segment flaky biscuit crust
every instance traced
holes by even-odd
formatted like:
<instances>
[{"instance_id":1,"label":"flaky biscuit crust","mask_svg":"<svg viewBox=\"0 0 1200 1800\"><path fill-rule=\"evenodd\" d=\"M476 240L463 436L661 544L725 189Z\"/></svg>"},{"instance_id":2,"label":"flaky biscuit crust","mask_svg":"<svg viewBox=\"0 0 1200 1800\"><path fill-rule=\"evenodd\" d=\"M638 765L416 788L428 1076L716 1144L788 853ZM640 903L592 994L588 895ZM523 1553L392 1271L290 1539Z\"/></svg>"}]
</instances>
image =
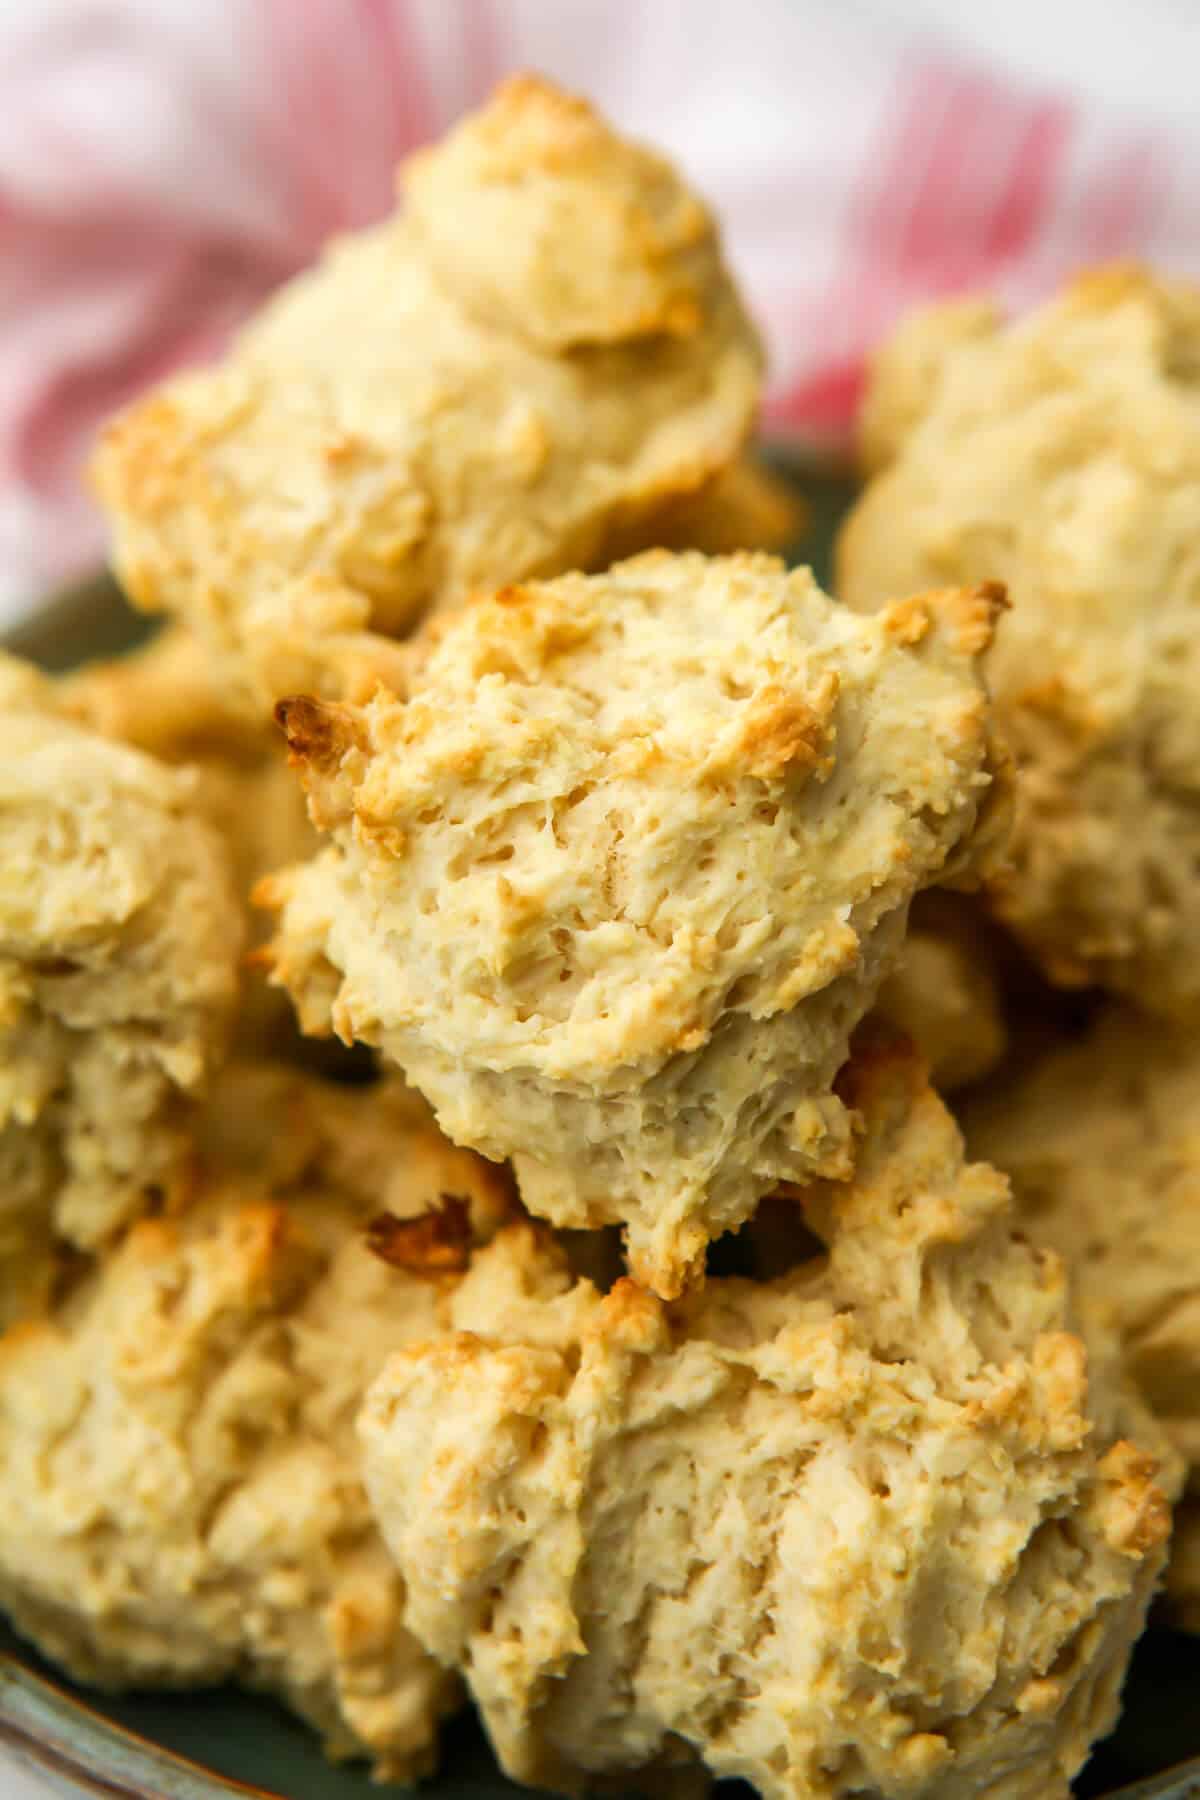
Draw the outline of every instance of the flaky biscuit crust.
<instances>
[{"instance_id":1,"label":"flaky biscuit crust","mask_svg":"<svg viewBox=\"0 0 1200 1800\"><path fill-rule=\"evenodd\" d=\"M985 696L975 670L1000 598L987 589L928 597L868 620L831 605L810 577L767 558L656 554L623 563L607 574L506 589L449 621L428 650L406 704L385 693L362 709L292 701L280 709L329 850L265 888L282 913L271 954L306 1026L379 1045L428 1096L450 1138L514 1163L530 1210L568 1228L623 1223L636 1273L661 1294L677 1294L711 1238L741 1222L776 1181L848 1170L852 1118L831 1086L853 1030L897 950L910 897L962 855L990 799L993 769Z\"/></svg>"},{"instance_id":2,"label":"flaky biscuit crust","mask_svg":"<svg viewBox=\"0 0 1200 1800\"><path fill-rule=\"evenodd\" d=\"M641 1767L666 1750L703 1759L712 1775L748 1778L768 1800L823 1800L871 1792L950 1800L985 1791L1014 1800L1063 1798L1092 1740L1111 1725L1124 1664L1161 1566L1169 1514L1151 1456L1125 1433L1156 1441L1152 1423L1128 1393L1087 1379L1084 1346L1071 1331L1061 1263L1015 1236L1005 1181L990 1168L964 1165L959 1133L911 1060L885 1051L856 1066L850 1083L867 1128L857 1179L808 1189L798 1203L829 1253L767 1284L723 1278L669 1308L626 1279L606 1297L571 1277L553 1244L528 1226L508 1229L479 1257L451 1303L459 1336L400 1351L374 1384L361 1419L367 1485L386 1537L409 1583L409 1623L437 1655L464 1668L503 1765L514 1776L574 1793L598 1776Z\"/></svg>"},{"instance_id":3,"label":"flaky biscuit crust","mask_svg":"<svg viewBox=\"0 0 1200 1800\"><path fill-rule=\"evenodd\" d=\"M181 1184L189 1157L183 1105L200 1091L223 1050L235 1004L243 926L224 847L195 804L194 782L139 752L107 742L60 715L52 686L9 657L0 666L0 1159L9 1175L0 1198L0 1263L26 1258L31 1301L42 1291L31 1270L56 1237L89 1249ZM17 1310L25 1271L13 1270L12 1305L5 1285L5 1313Z\"/></svg>"},{"instance_id":4,"label":"flaky biscuit crust","mask_svg":"<svg viewBox=\"0 0 1200 1800\"><path fill-rule=\"evenodd\" d=\"M1191 1467L1193 1485L1200 1474L1200 1033L1171 1029L1119 1007L1102 1017L1085 1038L1046 1057L1032 1072L994 1084L968 1106L963 1116L972 1148L1010 1173L1025 1229L1039 1241L1055 1247L1069 1260L1081 1301L1119 1339L1131 1376ZM1171 1588L1193 1626L1200 1622L1200 1567L1193 1548L1172 1573Z\"/></svg>"},{"instance_id":5,"label":"flaky biscuit crust","mask_svg":"<svg viewBox=\"0 0 1200 1800\"><path fill-rule=\"evenodd\" d=\"M619 138L583 103L528 77L503 85L487 106L406 167L407 211L378 228L334 245L321 265L276 295L218 370L177 376L110 426L95 461L96 488L113 521L116 569L137 604L184 618L219 654L246 703L262 712L292 690L353 693L379 678L403 686L404 655L376 635L404 632L423 611L455 605L480 586L607 561L608 547L718 476L734 461L755 419L762 353L725 268L710 215L661 159Z\"/></svg>"},{"instance_id":6,"label":"flaky biscuit crust","mask_svg":"<svg viewBox=\"0 0 1200 1800\"><path fill-rule=\"evenodd\" d=\"M114 658L87 662L58 679L54 685L56 705L71 718L109 738L138 748L169 764L257 766L273 736L260 722L250 719L231 702L202 644L182 626L167 622L145 644Z\"/></svg>"},{"instance_id":7,"label":"flaky biscuit crust","mask_svg":"<svg viewBox=\"0 0 1200 1800\"><path fill-rule=\"evenodd\" d=\"M838 556L839 592L858 608L939 582L998 579L1009 588L1014 611L987 665L1002 729L1014 753L1019 775L1012 868L994 894L994 908L1059 984L1103 983L1160 1012L1200 1008L1200 641L1195 624L1200 591L1200 290L1133 270L1111 270L1082 278L1051 305L1010 327L986 304L954 303L903 326L879 361L863 427L867 455L880 469L843 529Z\"/></svg>"},{"instance_id":8,"label":"flaky biscuit crust","mask_svg":"<svg viewBox=\"0 0 1200 1800\"><path fill-rule=\"evenodd\" d=\"M747 454L696 495L688 495L657 513L649 522L639 522L624 538L614 537L607 545L614 561L652 549L696 550L708 555L727 555L739 551L787 552L803 537L808 523L808 510L794 482L776 473L755 456Z\"/></svg>"},{"instance_id":9,"label":"flaky biscuit crust","mask_svg":"<svg viewBox=\"0 0 1200 1800\"><path fill-rule=\"evenodd\" d=\"M894 1029L912 1040L929 1068L931 1080L939 1092L951 1093L982 1080L1000 1064L1008 1045L1008 1033L997 970L985 927L973 899L932 890L919 898L910 915L908 932L896 966L881 987L875 1010Z\"/></svg>"},{"instance_id":10,"label":"flaky biscuit crust","mask_svg":"<svg viewBox=\"0 0 1200 1800\"><path fill-rule=\"evenodd\" d=\"M238 1064L227 1069L198 1128L195 1192L182 1215L139 1223L49 1319L16 1327L0 1340L0 1600L18 1630L77 1679L107 1688L201 1686L232 1679L279 1694L322 1733L331 1754L371 1757L380 1775L406 1779L430 1767L439 1718L455 1700L456 1686L402 1628L403 1586L374 1528L361 1484L353 1420L368 1382L389 1350L438 1330L448 1286L437 1269L426 1276L370 1253L364 1227L382 1215L401 1223L455 1198L468 1236L486 1237L508 1208L497 1173L438 1137L421 1102L399 1089L337 1090L284 1068Z\"/></svg>"},{"instance_id":11,"label":"flaky biscuit crust","mask_svg":"<svg viewBox=\"0 0 1200 1800\"><path fill-rule=\"evenodd\" d=\"M320 842L309 820L302 789L288 767L285 740L275 724L249 718L229 694L201 643L182 626L168 625L146 647L112 660L88 664L56 684L57 703L73 717L108 737L147 751L166 763L189 768L195 783L194 807L221 833L230 857L235 887L244 910L246 946L236 1024L236 1042L248 1054L287 1054L296 1050L296 1030L289 1002L268 986L254 953L266 934L266 917L249 900L256 883L271 872L315 854Z\"/></svg>"}]
</instances>

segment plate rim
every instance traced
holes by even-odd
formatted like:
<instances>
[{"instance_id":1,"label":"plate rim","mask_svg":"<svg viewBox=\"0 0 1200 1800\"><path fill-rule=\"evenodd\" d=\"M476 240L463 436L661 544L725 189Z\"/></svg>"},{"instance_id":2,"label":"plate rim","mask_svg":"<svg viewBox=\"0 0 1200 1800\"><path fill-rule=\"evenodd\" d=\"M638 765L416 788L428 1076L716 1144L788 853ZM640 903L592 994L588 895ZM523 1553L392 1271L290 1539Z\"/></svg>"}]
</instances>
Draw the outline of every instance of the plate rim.
<instances>
[{"instance_id":1,"label":"plate rim","mask_svg":"<svg viewBox=\"0 0 1200 1800\"><path fill-rule=\"evenodd\" d=\"M85 1792L107 1800L288 1800L284 1795L215 1771L111 1718L96 1704L28 1666L13 1649L0 1649L0 1744L50 1773L75 1780ZM99 1751L116 1740L129 1762L128 1771L106 1769L101 1755L90 1763L83 1759L92 1748ZM174 1777L169 1792L162 1791L163 1775Z\"/></svg>"}]
</instances>

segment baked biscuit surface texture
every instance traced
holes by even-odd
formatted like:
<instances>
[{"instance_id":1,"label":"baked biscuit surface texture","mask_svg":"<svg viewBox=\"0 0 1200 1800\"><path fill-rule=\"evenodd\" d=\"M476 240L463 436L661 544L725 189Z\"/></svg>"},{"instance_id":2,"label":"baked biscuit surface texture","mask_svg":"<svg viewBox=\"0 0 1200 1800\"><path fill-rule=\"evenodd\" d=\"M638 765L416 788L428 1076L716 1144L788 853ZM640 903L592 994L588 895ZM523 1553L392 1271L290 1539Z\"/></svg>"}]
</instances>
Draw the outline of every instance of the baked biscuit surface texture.
<instances>
[{"instance_id":1,"label":"baked biscuit surface texture","mask_svg":"<svg viewBox=\"0 0 1200 1800\"><path fill-rule=\"evenodd\" d=\"M880 990L876 1010L895 1029L913 1041L929 1067L932 1082L939 1091L950 1093L978 1082L998 1066L1008 1047L1008 1031L999 977L986 932L974 904L965 897L932 890L919 898L910 915L908 932L897 965Z\"/></svg>"},{"instance_id":2,"label":"baked biscuit surface texture","mask_svg":"<svg viewBox=\"0 0 1200 1800\"><path fill-rule=\"evenodd\" d=\"M649 549L697 550L709 555L723 555L741 551L763 551L784 555L806 536L810 512L798 490L795 479L774 471L750 452L713 483L656 514L650 522L642 521L623 537L613 539L609 545L613 562Z\"/></svg>"},{"instance_id":3,"label":"baked biscuit surface texture","mask_svg":"<svg viewBox=\"0 0 1200 1800\"><path fill-rule=\"evenodd\" d=\"M0 1265L28 1255L28 1269L13 1271L14 1299L52 1235L91 1249L184 1179L188 1152L180 1108L201 1089L224 1047L235 1003L243 925L223 844L196 808L192 779L134 750L106 742L60 715L52 685L12 658L0 660L0 1160L8 1173L0 1200Z\"/></svg>"},{"instance_id":4,"label":"baked biscuit surface texture","mask_svg":"<svg viewBox=\"0 0 1200 1800\"><path fill-rule=\"evenodd\" d=\"M219 676L201 644L186 628L168 622L145 643L113 658L86 662L55 680L56 704L73 719L104 736L145 751L168 764L254 766L275 736L227 701Z\"/></svg>"},{"instance_id":5,"label":"baked biscuit surface texture","mask_svg":"<svg viewBox=\"0 0 1200 1800\"><path fill-rule=\"evenodd\" d=\"M1200 997L1200 590L1200 290L1127 268L1084 276L1052 304L1011 326L985 305L956 303L905 325L880 358L863 425L866 454L879 470L843 530L838 559L840 596L865 608L936 582L998 579L1007 585L1014 610L987 666L1001 724L1019 775L1011 870L993 894L997 912L1060 985L1107 985L1160 1012L1196 1011Z\"/></svg>"},{"instance_id":6,"label":"baked biscuit surface texture","mask_svg":"<svg viewBox=\"0 0 1200 1800\"><path fill-rule=\"evenodd\" d=\"M1024 1227L1036 1240L1056 1247L1069 1261L1080 1300L1118 1338L1131 1376L1198 1478L1200 1474L1200 1033L1168 1029L1119 1007L1104 1016L1083 1040L1046 1058L1030 1074L981 1093L964 1112L971 1147L1010 1174ZM1173 1582L1177 1594L1185 1586L1183 1560ZM1197 1609L1199 1581L1189 1599ZM1196 1580L1194 1555L1185 1559Z\"/></svg>"},{"instance_id":7,"label":"baked biscuit surface texture","mask_svg":"<svg viewBox=\"0 0 1200 1800\"><path fill-rule=\"evenodd\" d=\"M976 669L999 599L988 589L933 595L866 619L832 605L803 570L788 575L773 558L650 554L608 572L503 590L449 621L418 670L408 702L383 694L361 709L296 699L280 711L330 849L267 886L282 918L270 952L306 1026L379 1045L430 1099L448 1136L499 1160L512 1155L525 1201L534 1212L568 1228L624 1224L636 1274L667 1297L679 1292L711 1238L739 1224L777 1181L848 1170L852 1116L832 1088L852 1031L896 955L911 894L967 858L996 811L986 699Z\"/></svg>"},{"instance_id":8,"label":"baked biscuit surface texture","mask_svg":"<svg viewBox=\"0 0 1200 1800\"><path fill-rule=\"evenodd\" d=\"M182 617L220 653L246 704L261 710L298 688L345 694L377 677L402 685L404 656L384 639L481 586L612 560L608 548L723 473L736 459L756 415L762 353L723 262L712 218L665 162L614 134L587 106L540 80L511 80L440 145L413 158L404 171L406 211L379 227L333 246L320 266L277 294L219 369L176 377L113 423L97 454L96 486L113 522L116 569L136 603Z\"/></svg>"},{"instance_id":9,"label":"baked biscuit surface texture","mask_svg":"<svg viewBox=\"0 0 1200 1800\"><path fill-rule=\"evenodd\" d=\"M1015 1236L1005 1180L985 1165L967 1166L950 1117L907 1056L882 1053L854 1070L854 1096L867 1122L856 1180L810 1187L801 1204L829 1253L767 1283L721 1278L669 1307L625 1279L603 1298L586 1282L572 1283L560 1252L527 1225L503 1231L476 1260L451 1304L459 1335L397 1353L374 1383L361 1418L368 1493L409 1586L409 1623L435 1654L464 1670L504 1767L515 1777L574 1793L598 1778L682 1758L751 1782L769 1800L866 1795L1062 1800L1090 1745L1113 1722L1124 1665L1162 1565L1169 1507L1155 1478L1155 1426L1128 1391L1087 1380L1085 1347L1070 1328L1061 1262Z\"/></svg>"},{"instance_id":10,"label":"baked biscuit surface texture","mask_svg":"<svg viewBox=\"0 0 1200 1800\"><path fill-rule=\"evenodd\" d=\"M249 904L253 887L266 874L315 853L319 840L308 818L303 791L287 765L286 746L276 725L251 718L230 698L202 644L184 628L172 624L142 648L113 660L86 665L57 684L57 702L75 719L110 738L137 747L170 764L187 767L196 785L194 810L208 818L224 839L231 860L234 882L245 912L247 941L252 950L265 934L264 914ZM270 991L252 953L244 960L236 1026L237 1041L250 1053L286 1053L295 1048L295 1026L286 997Z\"/></svg>"},{"instance_id":11,"label":"baked biscuit surface texture","mask_svg":"<svg viewBox=\"0 0 1200 1800\"><path fill-rule=\"evenodd\" d=\"M323 1734L331 1754L371 1757L381 1775L406 1778L430 1766L438 1721L455 1699L456 1686L402 1628L403 1587L373 1524L362 1487L353 1421L365 1389L390 1349L437 1331L446 1291L435 1261L424 1274L414 1218L453 1195L462 1232L457 1247L492 1230L505 1209L495 1171L437 1137L421 1104L401 1092L334 1090L287 1069L236 1064L226 1070L201 1129L196 1197L180 1216L139 1222L50 1318L15 1326L0 1343L0 1602L19 1632L78 1680L106 1688L191 1687L233 1680L280 1695ZM390 1263L368 1250L364 1227L381 1209L394 1244Z\"/></svg>"}]
</instances>

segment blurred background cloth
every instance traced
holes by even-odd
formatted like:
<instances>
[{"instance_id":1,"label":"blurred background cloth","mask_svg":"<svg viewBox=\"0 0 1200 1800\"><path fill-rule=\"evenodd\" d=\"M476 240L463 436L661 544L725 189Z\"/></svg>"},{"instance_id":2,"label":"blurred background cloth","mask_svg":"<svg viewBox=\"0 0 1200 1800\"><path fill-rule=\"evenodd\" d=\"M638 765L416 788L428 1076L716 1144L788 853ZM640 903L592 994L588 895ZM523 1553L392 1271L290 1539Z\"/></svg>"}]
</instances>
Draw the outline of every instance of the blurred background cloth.
<instances>
[{"instance_id":1,"label":"blurred background cloth","mask_svg":"<svg viewBox=\"0 0 1200 1800\"><path fill-rule=\"evenodd\" d=\"M0 627L103 556L103 531L79 478L99 421L170 367L216 355L235 325L276 284L310 261L327 235L368 223L391 206L396 162L480 100L505 71L534 67L591 96L622 126L666 148L721 213L732 258L772 351L767 431L823 447L846 448L865 354L901 311L926 298L981 285L1022 306L1081 264L1136 253L1181 270L1200 270L1200 131L1192 127L1200 13L1193 0L1048 0L993 9L926 0L310 0L0 0Z\"/></svg>"}]
</instances>

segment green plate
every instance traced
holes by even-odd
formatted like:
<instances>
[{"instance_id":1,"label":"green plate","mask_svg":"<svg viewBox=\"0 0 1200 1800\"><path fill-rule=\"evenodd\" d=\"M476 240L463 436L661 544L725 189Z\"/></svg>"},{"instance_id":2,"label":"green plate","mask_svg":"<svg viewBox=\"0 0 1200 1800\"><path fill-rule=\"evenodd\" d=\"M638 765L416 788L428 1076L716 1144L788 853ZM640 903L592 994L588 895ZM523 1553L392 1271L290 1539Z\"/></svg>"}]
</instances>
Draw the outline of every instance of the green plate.
<instances>
[{"instance_id":1,"label":"green plate","mask_svg":"<svg viewBox=\"0 0 1200 1800\"><path fill-rule=\"evenodd\" d=\"M321 1800L380 1800L384 1792L358 1767L329 1767L312 1735L273 1702L231 1691L113 1696L86 1693L58 1676L0 1622L0 1746L75 1800ZM1200 1800L1200 1640L1152 1629L1139 1646L1127 1686L1125 1712L1115 1736L1098 1748L1075 1788L1080 1800ZM10 647L56 671L131 647L147 634L147 622L129 610L114 583L102 577L63 595L8 640ZM476 1720L468 1712L444 1730L441 1774L420 1789L430 1800L513 1800L527 1792L500 1775ZM810 513L806 538L796 546L796 559L808 561L827 585L832 533L852 494L850 483L841 475L804 469L793 471ZM720 1800L752 1800L745 1784L721 1783Z\"/></svg>"}]
</instances>

